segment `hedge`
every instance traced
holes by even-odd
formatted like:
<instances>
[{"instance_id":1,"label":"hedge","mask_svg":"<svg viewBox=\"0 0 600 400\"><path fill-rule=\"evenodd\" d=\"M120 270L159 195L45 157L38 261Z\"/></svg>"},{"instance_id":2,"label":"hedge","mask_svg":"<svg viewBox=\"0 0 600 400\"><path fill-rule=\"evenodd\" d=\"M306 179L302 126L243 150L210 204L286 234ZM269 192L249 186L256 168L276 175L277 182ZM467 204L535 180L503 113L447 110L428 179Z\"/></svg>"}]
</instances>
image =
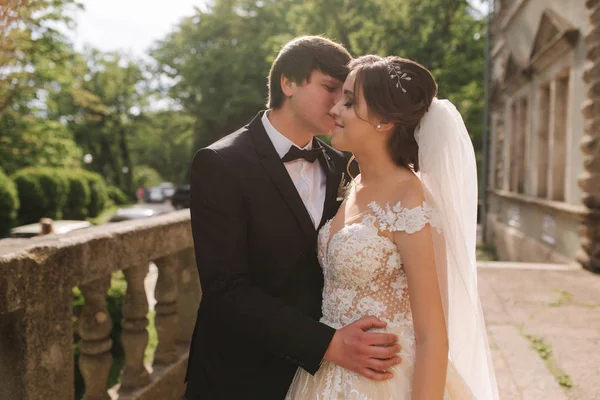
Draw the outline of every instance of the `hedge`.
<instances>
[{"instance_id":1,"label":"hedge","mask_svg":"<svg viewBox=\"0 0 600 400\"><path fill-rule=\"evenodd\" d=\"M120 189L114 186L109 186L108 189L108 196L110 200L112 200L113 204L118 205L123 205L127 204L131 202L131 199Z\"/></svg>"},{"instance_id":2,"label":"hedge","mask_svg":"<svg viewBox=\"0 0 600 400\"><path fill-rule=\"evenodd\" d=\"M69 190L64 210L63 216L65 219L82 220L88 216L88 209L91 199L91 191L86 178L80 171L74 170L75 171L67 170L65 175L69 183Z\"/></svg>"},{"instance_id":3,"label":"hedge","mask_svg":"<svg viewBox=\"0 0 600 400\"><path fill-rule=\"evenodd\" d=\"M17 217L17 213L19 209L19 199L17 190L15 185L9 177L5 175L2 169L0 169L0 237L3 237L7 235L15 224Z\"/></svg>"},{"instance_id":4,"label":"hedge","mask_svg":"<svg viewBox=\"0 0 600 400\"><path fill-rule=\"evenodd\" d=\"M88 183L90 190L90 202L88 208L88 217L97 217L104 209L108 200L108 190L106 185L102 176L96 173L84 170L81 170L81 172Z\"/></svg>"}]
</instances>

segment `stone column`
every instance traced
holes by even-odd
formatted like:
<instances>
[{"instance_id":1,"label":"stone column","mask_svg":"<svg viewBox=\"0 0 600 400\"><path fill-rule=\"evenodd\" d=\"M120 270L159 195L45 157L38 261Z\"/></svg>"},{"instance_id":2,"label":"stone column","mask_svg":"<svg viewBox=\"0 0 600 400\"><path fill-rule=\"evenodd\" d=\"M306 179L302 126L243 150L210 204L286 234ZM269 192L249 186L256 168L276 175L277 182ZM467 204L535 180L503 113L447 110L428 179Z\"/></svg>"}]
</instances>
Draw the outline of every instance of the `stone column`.
<instances>
[{"instance_id":1,"label":"stone column","mask_svg":"<svg viewBox=\"0 0 600 400\"><path fill-rule=\"evenodd\" d=\"M148 304L145 291L144 283L144 279L148 271L148 262L123 270L127 283L127 290L123 304L123 327L122 338L125 354L125 366L122 373L122 389L129 390L144 386L149 383L149 374L143 363L145 350L148 342L148 333L146 329L148 324L147 316L148 310Z\"/></svg>"},{"instance_id":2,"label":"stone column","mask_svg":"<svg viewBox=\"0 0 600 400\"><path fill-rule=\"evenodd\" d=\"M156 260L155 260L158 270L158 278L155 291L155 295L157 302L155 309L156 311L155 324L158 337L158 344L154 359L156 364L161 365L167 365L176 361L178 357L175 342L179 332L177 308L178 289L177 284L177 270L179 258L175 253Z\"/></svg>"},{"instance_id":3,"label":"stone column","mask_svg":"<svg viewBox=\"0 0 600 400\"><path fill-rule=\"evenodd\" d=\"M106 277L84 285L80 285L80 289L85 299L85 303L83 307L79 322L79 332L81 339L79 346L80 351L79 366L85 382L85 393L84 400L110 400L107 390L107 384L112 362L111 348L113 343L110 337L112 322L107 311L106 300L107 292L110 286L110 274Z\"/></svg>"},{"instance_id":4,"label":"stone column","mask_svg":"<svg viewBox=\"0 0 600 400\"><path fill-rule=\"evenodd\" d=\"M587 98L582 107L585 122L584 135L581 142L581 148L584 154L584 165L585 171L578 182L583 192L583 202L589 210L589 214L580 227L580 233L582 241L582 250L577 260L588 270L600 273L600 140L600 0L587 0L586 3L591 29L586 33L585 40L588 49L587 58L587 63L583 77L587 87Z\"/></svg>"}]
</instances>

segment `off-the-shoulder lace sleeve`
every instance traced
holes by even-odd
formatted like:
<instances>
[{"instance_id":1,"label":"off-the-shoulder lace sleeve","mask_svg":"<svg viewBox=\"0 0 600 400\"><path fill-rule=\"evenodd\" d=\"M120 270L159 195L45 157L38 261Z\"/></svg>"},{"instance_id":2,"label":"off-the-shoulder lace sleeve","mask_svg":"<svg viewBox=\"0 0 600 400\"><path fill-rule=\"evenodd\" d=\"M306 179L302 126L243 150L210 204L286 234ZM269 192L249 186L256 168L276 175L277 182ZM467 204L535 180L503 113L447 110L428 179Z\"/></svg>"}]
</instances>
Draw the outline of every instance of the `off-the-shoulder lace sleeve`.
<instances>
[{"instance_id":1,"label":"off-the-shoulder lace sleeve","mask_svg":"<svg viewBox=\"0 0 600 400\"><path fill-rule=\"evenodd\" d=\"M436 210L424 201L421 205L410 209L402 207L401 201L392 207L389 203L384 208L374 201L368 205L372 212L375 214L380 230L392 232L397 231L404 231L410 235L421 230L428 224L439 231L441 231L441 227L439 221Z\"/></svg>"}]
</instances>

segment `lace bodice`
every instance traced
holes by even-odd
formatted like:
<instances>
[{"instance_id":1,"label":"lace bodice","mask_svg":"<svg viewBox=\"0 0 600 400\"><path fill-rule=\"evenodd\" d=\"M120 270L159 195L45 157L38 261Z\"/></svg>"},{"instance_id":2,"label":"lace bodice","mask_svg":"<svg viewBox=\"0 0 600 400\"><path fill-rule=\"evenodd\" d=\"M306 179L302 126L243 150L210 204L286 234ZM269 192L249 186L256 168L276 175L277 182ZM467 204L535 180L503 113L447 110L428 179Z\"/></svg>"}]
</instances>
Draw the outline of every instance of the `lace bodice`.
<instances>
[{"instance_id":1,"label":"lace bodice","mask_svg":"<svg viewBox=\"0 0 600 400\"><path fill-rule=\"evenodd\" d=\"M391 206L382 207L373 201L369 206L369 211L357 222L345 226L332 234L331 229L333 220L328 221L320 231L318 240L319 260L324 271L323 312L322 322L337 329L349 324L365 316L375 316L387 322L388 328L405 324L412 324L412 318L406 278L400 254L396 245L385 232L404 231L411 234L421 230L428 224L436 227L434 210L426 203L411 209L403 208L401 203Z\"/></svg>"}]
</instances>

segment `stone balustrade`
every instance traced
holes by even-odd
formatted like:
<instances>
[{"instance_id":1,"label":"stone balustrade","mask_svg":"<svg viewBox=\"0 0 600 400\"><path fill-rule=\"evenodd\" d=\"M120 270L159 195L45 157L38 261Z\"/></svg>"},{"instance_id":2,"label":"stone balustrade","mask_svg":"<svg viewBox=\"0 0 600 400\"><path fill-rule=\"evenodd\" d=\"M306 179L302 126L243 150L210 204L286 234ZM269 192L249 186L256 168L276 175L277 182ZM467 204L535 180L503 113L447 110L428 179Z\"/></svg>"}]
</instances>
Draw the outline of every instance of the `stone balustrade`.
<instances>
[{"instance_id":1,"label":"stone balustrade","mask_svg":"<svg viewBox=\"0 0 600 400\"><path fill-rule=\"evenodd\" d=\"M79 367L85 383L85 400L124 399L143 399L180 400L183 395L189 344L200 299L200 287L194 257L188 209L161 216L94 227L60 236L51 235L30 239L6 239L0 241L0 400L74 400L74 328L79 336ZM111 273L122 269L127 285L122 307L122 344L126 355L119 385L108 391L107 383L112 364L111 318L107 309L106 296L111 283ZM148 302L144 282L151 262L155 262L158 270L155 292L155 323L158 339L153 366L143 365L144 355L148 341ZM72 290L76 285L86 300L75 324L72 308Z\"/></svg>"}]
</instances>

